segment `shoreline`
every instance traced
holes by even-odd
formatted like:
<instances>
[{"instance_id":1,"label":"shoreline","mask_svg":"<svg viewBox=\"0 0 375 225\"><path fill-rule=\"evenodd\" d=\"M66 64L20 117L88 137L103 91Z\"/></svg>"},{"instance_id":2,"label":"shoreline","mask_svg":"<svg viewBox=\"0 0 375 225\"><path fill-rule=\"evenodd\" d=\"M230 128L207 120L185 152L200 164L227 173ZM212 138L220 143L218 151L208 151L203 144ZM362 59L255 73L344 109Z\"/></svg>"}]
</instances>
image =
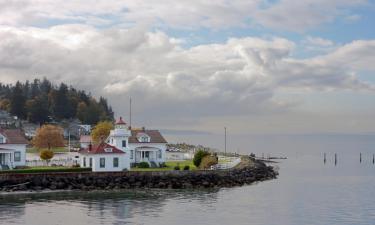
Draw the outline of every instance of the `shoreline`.
<instances>
[{"instance_id":1,"label":"shoreline","mask_svg":"<svg viewBox=\"0 0 375 225\"><path fill-rule=\"evenodd\" d=\"M225 170L210 170L188 171L172 171L112 172L97 173L89 172L55 173L25 174L12 174L0 175L0 195L11 193L23 193L27 194L34 193L50 193L62 191L83 191L106 190L136 190L140 189L144 190L151 189L198 189L219 188L241 186L263 181L277 178L278 173L272 166L268 166L264 163L258 160L251 159L247 157L243 157L240 164L236 168Z\"/></svg>"}]
</instances>

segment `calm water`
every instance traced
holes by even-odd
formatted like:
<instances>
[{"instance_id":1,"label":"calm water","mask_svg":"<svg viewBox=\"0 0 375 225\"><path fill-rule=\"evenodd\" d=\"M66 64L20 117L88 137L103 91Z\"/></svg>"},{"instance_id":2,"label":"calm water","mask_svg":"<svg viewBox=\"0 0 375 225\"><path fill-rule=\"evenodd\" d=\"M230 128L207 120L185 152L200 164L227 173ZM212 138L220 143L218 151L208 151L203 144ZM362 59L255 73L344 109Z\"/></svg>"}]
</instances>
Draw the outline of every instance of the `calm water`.
<instances>
[{"instance_id":1,"label":"calm water","mask_svg":"<svg viewBox=\"0 0 375 225\"><path fill-rule=\"evenodd\" d=\"M362 164L359 163L359 154L357 149L350 151L346 150L338 153L338 164L334 166L332 153L327 153L327 164L323 163L322 151L289 151L288 159L279 164L280 170L280 175L278 179L242 187L226 189L203 191L137 191L110 193L106 192L84 193L67 193L34 195L0 196L0 224L52 225L57 224L151 224L155 225L228 224L330 224L374 224L375 218L375 167L372 163L372 151L364 151Z\"/></svg>"}]
</instances>

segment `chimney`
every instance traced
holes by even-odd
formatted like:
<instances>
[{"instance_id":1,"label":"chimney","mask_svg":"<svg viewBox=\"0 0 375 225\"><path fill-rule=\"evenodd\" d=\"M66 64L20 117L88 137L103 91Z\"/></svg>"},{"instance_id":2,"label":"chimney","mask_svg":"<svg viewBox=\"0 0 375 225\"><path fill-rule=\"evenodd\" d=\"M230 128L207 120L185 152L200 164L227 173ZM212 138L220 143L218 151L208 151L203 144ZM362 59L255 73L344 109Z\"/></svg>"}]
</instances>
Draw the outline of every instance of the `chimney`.
<instances>
[{"instance_id":1,"label":"chimney","mask_svg":"<svg viewBox=\"0 0 375 225\"><path fill-rule=\"evenodd\" d=\"M92 145L90 141L90 144L88 146L89 151L93 150L92 149Z\"/></svg>"},{"instance_id":2,"label":"chimney","mask_svg":"<svg viewBox=\"0 0 375 225\"><path fill-rule=\"evenodd\" d=\"M105 139L103 135L100 136L101 143L104 143Z\"/></svg>"},{"instance_id":3,"label":"chimney","mask_svg":"<svg viewBox=\"0 0 375 225\"><path fill-rule=\"evenodd\" d=\"M142 127L142 131L145 131L145 127Z\"/></svg>"}]
</instances>

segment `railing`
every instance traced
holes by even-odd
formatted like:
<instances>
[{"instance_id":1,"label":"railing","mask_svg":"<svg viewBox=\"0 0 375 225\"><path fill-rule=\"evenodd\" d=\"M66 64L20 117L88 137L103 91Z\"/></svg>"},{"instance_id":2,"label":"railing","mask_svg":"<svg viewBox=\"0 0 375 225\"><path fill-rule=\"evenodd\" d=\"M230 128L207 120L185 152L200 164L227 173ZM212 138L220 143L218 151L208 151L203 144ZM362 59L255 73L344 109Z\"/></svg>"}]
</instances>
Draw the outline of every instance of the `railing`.
<instances>
[{"instance_id":1,"label":"railing","mask_svg":"<svg viewBox=\"0 0 375 225\"><path fill-rule=\"evenodd\" d=\"M229 162L216 164L217 165L212 166L211 169L216 170L225 169L229 169L234 167L238 165L241 161L240 157L235 159Z\"/></svg>"}]
</instances>

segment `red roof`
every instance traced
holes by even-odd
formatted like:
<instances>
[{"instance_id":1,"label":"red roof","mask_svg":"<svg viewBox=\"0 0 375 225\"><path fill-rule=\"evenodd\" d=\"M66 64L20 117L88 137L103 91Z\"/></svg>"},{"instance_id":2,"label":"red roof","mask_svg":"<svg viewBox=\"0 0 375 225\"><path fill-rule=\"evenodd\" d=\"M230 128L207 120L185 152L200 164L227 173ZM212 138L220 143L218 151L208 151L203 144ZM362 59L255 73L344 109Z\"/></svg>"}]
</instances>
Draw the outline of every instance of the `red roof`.
<instances>
[{"instance_id":1,"label":"red roof","mask_svg":"<svg viewBox=\"0 0 375 225\"><path fill-rule=\"evenodd\" d=\"M126 125L126 123L122 118L121 116L116 122L116 125Z\"/></svg>"},{"instance_id":2,"label":"red roof","mask_svg":"<svg viewBox=\"0 0 375 225\"><path fill-rule=\"evenodd\" d=\"M139 142L137 137L139 137L139 135L143 135L145 134L149 136L151 141L146 143L167 143L167 142L160 132L157 130L140 130L132 129L131 131L131 135L129 138L129 143L141 143L143 142Z\"/></svg>"},{"instance_id":3,"label":"red roof","mask_svg":"<svg viewBox=\"0 0 375 225\"><path fill-rule=\"evenodd\" d=\"M6 143L2 143L5 144L28 144L28 142L24 135L24 133L19 129L4 129L0 128L0 134L6 138Z\"/></svg>"},{"instance_id":4,"label":"red roof","mask_svg":"<svg viewBox=\"0 0 375 225\"><path fill-rule=\"evenodd\" d=\"M83 154L124 154L126 153L119 149L114 146L108 144L108 143L103 142L98 145L92 145L90 151L90 146L87 148L80 150L79 152Z\"/></svg>"}]
</instances>

